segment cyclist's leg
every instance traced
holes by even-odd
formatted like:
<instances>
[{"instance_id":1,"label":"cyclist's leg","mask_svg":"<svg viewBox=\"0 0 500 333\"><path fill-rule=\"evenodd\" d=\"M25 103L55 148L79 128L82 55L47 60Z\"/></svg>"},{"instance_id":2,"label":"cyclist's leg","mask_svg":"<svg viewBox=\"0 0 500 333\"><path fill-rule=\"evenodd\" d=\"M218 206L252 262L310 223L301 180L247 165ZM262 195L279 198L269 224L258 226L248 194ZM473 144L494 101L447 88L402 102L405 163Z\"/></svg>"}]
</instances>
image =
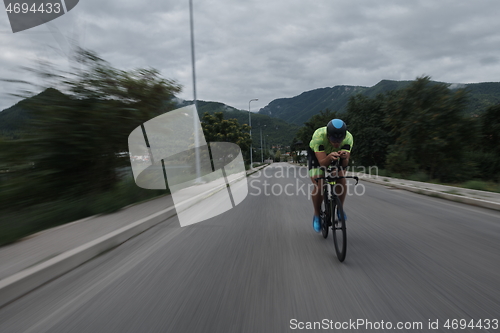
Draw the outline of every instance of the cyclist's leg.
<instances>
[{"instance_id":1,"label":"cyclist's leg","mask_svg":"<svg viewBox=\"0 0 500 333\"><path fill-rule=\"evenodd\" d=\"M344 214L344 219L347 220L347 215L345 212L344 204L347 193L347 183L345 178L342 178L337 181L337 185L335 187L335 191L340 200L341 203L344 209L343 208ZM348 160L344 160L342 164L342 169L338 170L338 175L342 177L346 176L347 173L344 168L346 168L347 164L348 164Z\"/></svg>"},{"instance_id":2,"label":"cyclist's leg","mask_svg":"<svg viewBox=\"0 0 500 333\"><path fill-rule=\"evenodd\" d=\"M335 192L338 197L339 197L342 204L343 206L344 204L344 203L347 191L346 180L345 178L342 178L337 180L337 184L335 187ZM339 170L338 173L339 176L345 176L345 171L343 170Z\"/></svg>"},{"instance_id":3,"label":"cyclist's leg","mask_svg":"<svg viewBox=\"0 0 500 333\"><path fill-rule=\"evenodd\" d=\"M337 195L340 199L343 206L344 204L347 192L347 183L345 178L342 178L337 181L338 186L337 184L335 191ZM346 169L349 162L349 159L343 159L341 165L342 169L338 171L338 175L343 177L347 175Z\"/></svg>"},{"instance_id":4,"label":"cyclist's leg","mask_svg":"<svg viewBox=\"0 0 500 333\"><path fill-rule=\"evenodd\" d=\"M317 182L313 179L322 175L317 175L312 177L311 176L311 180L314 185L311 192L311 196L313 204L314 209L314 213L315 217L320 215L321 204L323 200L323 196L322 189L323 181L322 179L317 181Z\"/></svg>"},{"instance_id":5,"label":"cyclist's leg","mask_svg":"<svg viewBox=\"0 0 500 333\"><path fill-rule=\"evenodd\" d=\"M316 175L310 178L314 185L313 185L311 196L313 204L314 210L313 223L313 227L316 232L321 232L321 205L323 200L322 189L323 179L317 181L313 179L322 175ZM310 171L313 175L319 171L317 170L321 171L321 169L313 169Z\"/></svg>"},{"instance_id":6,"label":"cyclist's leg","mask_svg":"<svg viewBox=\"0 0 500 333\"><path fill-rule=\"evenodd\" d=\"M308 163L309 175L314 186L312 189L311 194L314 210L314 215L319 217L320 213L321 204L323 199L322 190L323 181L319 179L317 183L314 178L320 177L324 175L323 169L320 169L320 165L313 151L309 146L307 150L308 156Z\"/></svg>"}]
</instances>

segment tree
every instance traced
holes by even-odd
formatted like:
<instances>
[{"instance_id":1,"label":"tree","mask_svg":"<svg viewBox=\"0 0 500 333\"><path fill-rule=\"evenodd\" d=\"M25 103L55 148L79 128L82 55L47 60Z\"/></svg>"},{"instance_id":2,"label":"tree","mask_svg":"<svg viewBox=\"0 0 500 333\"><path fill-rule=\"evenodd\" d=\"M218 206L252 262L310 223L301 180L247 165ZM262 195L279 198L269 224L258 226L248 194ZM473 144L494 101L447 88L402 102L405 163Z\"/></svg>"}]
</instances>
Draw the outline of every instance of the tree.
<instances>
[{"instance_id":1,"label":"tree","mask_svg":"<svg viewBox=\"0 0 500 333\"><path fill-rule=\"evenodd\" d=\"M251 141L249 133L250 128L247 124L240 125L236 119L224 119L223 112L217 112L212 115L206 112L202 118L201 124L207 142L231 142L236 144L240 147L242 151L247 151L250 147Z\"/></svg>"},{"instance_id":2,"label":"tree","mask_svg":"<svg viewBox=\"0 0 500 333\"><path fill-rule=\"evenodd\" d=\"M373 166L384 167L388 146L394 141L389 133L391 129L384 123L385 113L385 95L379 94L376 98L372 99L361 94L350 97L347 108L346 121L348 125L348 130L354 135L356 147L353 155L358 165Z\"/></svg>"},{"instance_id":3,"label":"tree","mask_svg":"<svg viewBox=\"0 0 500 333\"><path fill-rule=\"evenodd\" d=\"M321 111L317 114L311 117L308 121L304 123L303 127L301 127L297 133L296 138L294 141L295 143L298 140L302 141L302 142L305 147L309 146L309 143L314 133L318 128L326 126L331 119L340 118L337 112L333 112L328 109L324 110L326 111Z\"/></svg>"},{"instance_id":4,"label":"tree","mask_svg":"<svg viewBox=\"0 0 500 333\"><path fill-rule=\"evenodd\" d=\"M500 105L496 105L488 108L479 118L479 138L470 157L477 163L478 176L487 180L491 179L496 180L500 180Z\"/></svg>"},{"instance_id":5,"label":"tree","mask_svg":"<svg viewBox=\"0 0 500 333\"><path fill-rule=\"evenodd\" d=\"M201 121L202 128L207 142L229 142L237 144L242 151L242 155L250 150L251 139L249 133L250 127L245 124L240 125L236 119L224 119L224 116L222 112L216 112L212 115L205 111Z\"/></svg>"},{"instance_id":6,"label":"tree","mask_svg":"<svg viewBox=\"0 0 500 333\"><path fill-rule=\"evenodd\" d=\"M170 102L175 93L180 92L181 87L174 81L161 78L159 72L153 69L141 69L130 71L118 70L92 52L80 49L76 58L82 69L71 73L54 73L45 71L30 70L41 76L53 78L57 81L55 85L66 93L53 89L46 90L41 98L28 105L30 111L29 132L20 140L4 141L0 148L1 160L8 161L7 169L20 171L9 173L9 180L4 184L6 191L0 191L6 196L7 202L22 206L66 196L80 196L110 190L119 180L118 168L128 165L128 159L118 157L118 153L128 151L127 137L133 129L155 116L173 109L174 105Z\"/></svg>"},{"instance_id":7,"label":"tree","mask_svg":"<svg viewBox=\"0 0 500 333\"><path fill-rule=\"evenodd\" d=\"M391 171L409 174L417 170L422 170L428 173L431 178L437 177L443 180L450 180L458 176L452 171L464 161L464 144L474 136L474 132L468 131L463 113L466 102L466 94L464 90L451 91L446 84L432 83L429 77L419 77L411 85L389 96L385 108L386 115L385 122L391 129L390 134L396 137L395 144L390 147L390 152L387 158L387 166ZM469 137L465 138L463 133L468 133Z\"/></svg>"},{"instance_id":8,"label":"tree","mask_svg":"<svg viewBox=\"0 0 500 333\"><path fill-rule=\"evenodd\" d=\"M276 162L280 162L281 160L281 152L278 150L277 150L274 156L275 163Z\"/></svg>"},{"instance_id":9,"label":"tree","mask_svg":"<svg viewBox=\"0 0 500 333\"><path fill-rule=\"evenodd\" d=\"M500 104L488 108L484 114L480 117L481 123L481 144L485 149L494 153L498 156L500 156Z\"/></svg>"}]
</instances>

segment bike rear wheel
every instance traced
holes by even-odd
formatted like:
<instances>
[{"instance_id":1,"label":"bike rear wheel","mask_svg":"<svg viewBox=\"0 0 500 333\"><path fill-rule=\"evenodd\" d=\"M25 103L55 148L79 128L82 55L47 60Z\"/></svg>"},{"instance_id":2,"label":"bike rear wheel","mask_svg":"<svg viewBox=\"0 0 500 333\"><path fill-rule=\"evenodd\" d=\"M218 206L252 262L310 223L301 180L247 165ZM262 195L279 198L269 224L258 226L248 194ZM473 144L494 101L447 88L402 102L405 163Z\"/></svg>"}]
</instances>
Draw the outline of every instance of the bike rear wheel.
<instances>
[{"instance_id":1,"label":"bike rear wheel","mask_svg":"<svg viewBox=\"0 0 500 333\"><path fill-rule=\"evenodd\" d=\"M340 200L337 196L335 199L335 207L332 212L334 221L332 227L333 233L333 237L336 253L339 261L342 262L345 260L346 254L347 239L346 234L346 225L343 208Z\"/></svg>"}]
</instances>

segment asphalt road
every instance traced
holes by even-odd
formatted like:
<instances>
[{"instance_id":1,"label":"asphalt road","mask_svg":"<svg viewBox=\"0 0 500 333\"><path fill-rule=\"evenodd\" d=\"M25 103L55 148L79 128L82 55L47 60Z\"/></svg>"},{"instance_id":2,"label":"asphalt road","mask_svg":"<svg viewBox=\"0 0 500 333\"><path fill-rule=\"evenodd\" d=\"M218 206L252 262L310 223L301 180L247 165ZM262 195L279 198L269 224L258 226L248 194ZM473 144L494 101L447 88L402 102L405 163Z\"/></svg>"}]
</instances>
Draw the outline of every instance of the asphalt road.
<instances>
[{"instance_id":1,"label":"asphalt road","mask_svg":"<svg viewBox=\"0 0 500 333\"><path fill-rule=\"evenodd\" d=\"M0 309L0 332L291 332L303 327L330 328L334 331L354 330L361 331L388 331L389 323L394 331L432 331L428 323L438 324L437 331L494 332L495 319L500 319L500 213L367 183L358 186L358 194L347 197L345 209L348 215L348 249L346 261L341 264L336 258L331 234L327 240L312 230L312 204L307 198L309 180L302 171L302 178L295 168L283 163L266 168L266 174L256 174L249 179L250 186L248 198L235 208L209 220L182 228L176 218L170 219L10 304ZM482 320L483 328L445 329L446 319L463 319L476 325ZM397 324L406 325L407 329L397 330ZM491 328L485 331L486 318Z\"/></svg>"}]
</instances>

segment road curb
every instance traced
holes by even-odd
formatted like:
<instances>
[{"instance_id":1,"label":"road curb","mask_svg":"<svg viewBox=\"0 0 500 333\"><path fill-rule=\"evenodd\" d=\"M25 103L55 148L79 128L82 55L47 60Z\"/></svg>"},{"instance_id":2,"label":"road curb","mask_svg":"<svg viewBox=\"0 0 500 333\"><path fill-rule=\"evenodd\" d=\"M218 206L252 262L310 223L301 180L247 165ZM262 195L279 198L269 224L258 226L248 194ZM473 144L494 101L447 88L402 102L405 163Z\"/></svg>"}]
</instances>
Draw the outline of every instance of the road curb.
<instances>
[{"instance_id":1,"label":"road curb","mask_svg":"<svg viewBox=\"0 0 500 333\"><path fill-rule=\"evenodd\" d=\"M360 176L360 180L364 180L370 182L378 184L392 187L430 196L437 197L453 201L467 204L495 210L500 211L500 204L495 202L458 195L433 190L418 188L406 185L391 183L393 182L369 178Z\"/></svg>"},{"instance_id":2,"label":"road curb","mask_svg":"<svg viewBox=\"0 0 500 333\"><path fill-rule=\"evenodd\" d=\"M227 184L222 185L215 189L210 190L200 194L197 196L199 197L194 200L189 200L192 201L188 206L183 207L182 211L188 209L194 205L202 200L206 199L210 197L224 189L226 189L228 184L232 184L247 178L251 175L258 172L269 165L270 164L265 164L267 165L260 166L256 168L249 170L246 171L246 176L241 178L239 178L232 180Z\"/></svg>"},{"instance_id":3,"label":"road curb","mask_svg":"<svg viewBox=\"0 0 500 333\"><path fill-rule=\"evenodd\" d=\"M247 177L253 174L258 172L262 169L270 165L271 164L264 164L266 165L262 165L256 168L252 169L246 171L247 175Z\"/></svg>"},{"instance_id":4,"label":"road curb","mask_svg":"<svg viewBox=\"0 0 500 333\"><path fill-rule=\"evenodd\" d=\"M6 278L0 280L0 307L1 307L26 294L46 283L70 271L104 252L113 248L167 219L172 217L177 214L175 205L166 209L139 220L127 226L121 228L71 250L67 251L41 263L28 268ZM259 171L269 165L265 165L254 169L246 173L247 177L252 174ZM197 202L206 198L201 197ZM226 187L221 187L220 191Z\"/></svg>"},{"instance_id":5,"label":"road curb","mask_svg":"<svg viewBox=\"0 0 500 333\"><path fill-rule=\"evenodd\" d=\"M5 305L44 284L62 275L104 252L121 244L131 238L143 232L157 224L175 215L176 215L175 207L171 207L151 215L119 229L100 237L95 240L82 245L72 250L67 251L48 260L19 272L0 281L0 307Z\"/></svg>"}]
</instances>

